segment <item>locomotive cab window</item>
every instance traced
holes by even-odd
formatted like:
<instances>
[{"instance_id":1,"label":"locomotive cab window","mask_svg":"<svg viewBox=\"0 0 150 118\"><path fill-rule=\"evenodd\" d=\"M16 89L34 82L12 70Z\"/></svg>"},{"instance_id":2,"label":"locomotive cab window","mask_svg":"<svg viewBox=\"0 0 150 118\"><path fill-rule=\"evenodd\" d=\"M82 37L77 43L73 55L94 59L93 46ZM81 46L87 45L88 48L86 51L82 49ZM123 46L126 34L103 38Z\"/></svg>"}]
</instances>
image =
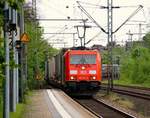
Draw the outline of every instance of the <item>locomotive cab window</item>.
<instances>
[{"instance_id":1,"label":"locomotive cab window","mask_svg":"<svg viewBox=\"0 0 150 118\"><path fill-rule=\"evenodd\" d=\"M83 55L77 54L79 55L75 54L73 55L71 55L70 58L70 64L96 64L96 55L92 55L88 54Z\"/></svg>"}]
</instances>

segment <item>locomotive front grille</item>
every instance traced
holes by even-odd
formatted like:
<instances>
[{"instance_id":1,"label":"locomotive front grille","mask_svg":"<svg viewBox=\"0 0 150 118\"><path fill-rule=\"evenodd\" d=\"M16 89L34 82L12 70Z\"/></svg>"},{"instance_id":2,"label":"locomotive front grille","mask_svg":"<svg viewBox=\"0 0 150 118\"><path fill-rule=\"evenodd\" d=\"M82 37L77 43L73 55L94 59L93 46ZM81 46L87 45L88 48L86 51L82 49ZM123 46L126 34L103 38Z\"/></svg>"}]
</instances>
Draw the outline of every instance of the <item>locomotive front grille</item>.
<instances>
[{"instance_id":1,"label":"locomotive front grille","mask_svg":"<svg viewBox=\"0 0 150 118\"><path fill-rule=\"evenodd\" d=\"M78 79L80 81L88 81L89 79L89 77L85 76L79 76Z\"/></svg>"}]
</instances>

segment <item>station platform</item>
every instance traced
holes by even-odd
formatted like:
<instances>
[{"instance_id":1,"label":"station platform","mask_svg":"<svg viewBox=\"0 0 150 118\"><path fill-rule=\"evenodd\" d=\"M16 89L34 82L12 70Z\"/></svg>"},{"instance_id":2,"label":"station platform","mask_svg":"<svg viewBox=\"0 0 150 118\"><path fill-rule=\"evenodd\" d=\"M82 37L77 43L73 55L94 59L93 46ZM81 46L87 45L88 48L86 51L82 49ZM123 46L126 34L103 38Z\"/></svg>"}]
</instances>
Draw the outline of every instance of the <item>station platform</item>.
<instances>
[{"instance_id":1,"label":"station platform","mask_svg":"<svg viewBox=\"0 0 150 118\"><path fill-rule=\"evenodd\" d=\"M29 99L31 99L31 103L28 105L27 106L24 116L24 118L97 118L97 116L96 116L87 110L76 102L74 101L62 91L58 89L47 89L45 90L39 90L34 92L32 97Z\"/></svg>"}]
</instances>

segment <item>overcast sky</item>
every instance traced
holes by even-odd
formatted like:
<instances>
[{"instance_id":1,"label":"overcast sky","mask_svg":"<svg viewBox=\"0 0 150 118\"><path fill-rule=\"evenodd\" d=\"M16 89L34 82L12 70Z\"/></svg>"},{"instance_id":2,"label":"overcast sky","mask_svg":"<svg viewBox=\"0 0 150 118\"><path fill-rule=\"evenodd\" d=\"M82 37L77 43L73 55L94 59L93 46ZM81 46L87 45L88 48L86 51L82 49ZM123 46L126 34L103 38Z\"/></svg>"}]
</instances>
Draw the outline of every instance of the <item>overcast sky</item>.
<instances>
[{"instance_id":1,"label":"overcast sky","mask_svg":"<svg viewBox=\"0 0 150 118\"><path fill-rule=\"evenodd\" d=\"M75 0L37 0L37 6L38 18L63 19L67 19L67 17L74 19L74 18L81 19L87 18L87 16L82 13L80 9L77 7L78 5ZM136 20L137 21L146 21L140 23L145 24L149 23L150 17L149 13L150 11L150 0L114 0L114 6L123 6L119 9L114 9L114 14L113 16L114 20L113 29L115 30L122 23L128 18L128 16L132 14L138 7L138 5L143 5L144 9L138 12L130 21ZM105 29L107 29L107 10L105 9L99 9L99 8L92 5L89 5L89 3L102 6L106 6L107 4L107 0L80 0L82 3L81 4L101 26ZM73 27L82 23L80 22L68 22L45 21L41 21L40 24L44 29L45 34L46 33L66 32L68 33L72 32L76 32L76 29ZM94 44L98 44L105 45L107 42L107 35L100 30L99 28L93 27L88 29L87 28L86 37L86 41L87 41L94 37L99 33L99 35L89 44L86 46L90 46ZM129 37L127 36L127 32L131 31L131 33L138 33L139 31L139 25L124 25L114 36L116 37L114 38L119 44L123 44ZM43 36L50 42L54 42L57 43L62 42L66 42L66 46L72 46L73 42L73 35L60 35L48 34ZM148 31L148 29L146 25L142 25L142 32L144 33ZM64 45L58 44L53 44L54 47L61 47ZM141 22L129 22L126 24L138 24ZM95 26L89 19L88 21L88 25ZM138 35L134 35L133 38L134 40L138 40ZM78 35L75 35L75 38L78 39ZM77 41L76 44L79 45L79 41ZM32 0L28 0L26 1L30 1Z\"/></svg>"}]
</instances>

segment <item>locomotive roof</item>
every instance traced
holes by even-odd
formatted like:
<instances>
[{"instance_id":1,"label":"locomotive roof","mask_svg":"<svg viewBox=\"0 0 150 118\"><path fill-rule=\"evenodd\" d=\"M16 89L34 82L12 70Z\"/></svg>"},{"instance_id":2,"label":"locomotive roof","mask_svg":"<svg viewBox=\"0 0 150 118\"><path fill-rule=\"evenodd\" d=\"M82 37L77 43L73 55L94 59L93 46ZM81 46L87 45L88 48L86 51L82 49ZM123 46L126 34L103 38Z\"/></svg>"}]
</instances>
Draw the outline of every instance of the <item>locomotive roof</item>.
<instances>
[{"instance_id":1,"label":"locomotive roof","mask_svg":"<svg viewBox=\"0 0 150 118\"><path fill-rule=\"evenodd\" d=\"M70 48L62 48L61 51L65 51L64 52L68 50L94 50L92 48L82 47L72 47Z\"/></svg>"},{"instance_id":2,"label":"locomotive roof","mask_svg":"<svg viewBox=\"0 0 150 118\"><path fill-rule=\"evenodd\" d=\"M98 50L90 48L84 47L73 47L71 48L62 48L58 55L63 55L69 51L69 50L72 51L78 50L83 51L81 50L85 51L83 50L87 51L89 50L90 51L98 51ZM56 54L56 56L57 56L57 55Z\"/></svg>"}]
</instances>

